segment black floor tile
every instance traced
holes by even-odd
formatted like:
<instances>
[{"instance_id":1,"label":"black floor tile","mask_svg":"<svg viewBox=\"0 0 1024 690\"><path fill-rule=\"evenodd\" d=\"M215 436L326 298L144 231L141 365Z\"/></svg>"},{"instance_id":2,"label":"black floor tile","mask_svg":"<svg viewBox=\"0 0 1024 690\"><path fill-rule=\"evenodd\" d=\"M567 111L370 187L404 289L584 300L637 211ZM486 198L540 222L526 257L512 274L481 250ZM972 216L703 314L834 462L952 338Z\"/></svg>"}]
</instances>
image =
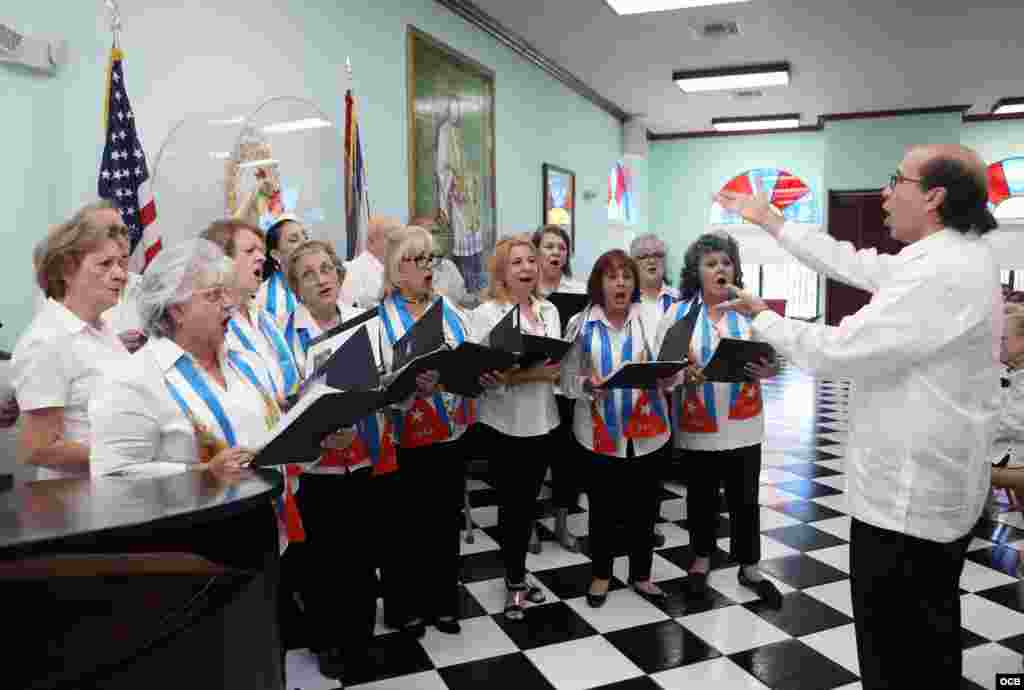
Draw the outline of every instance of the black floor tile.
<instances>
[{"instance_id":1,"label":"black floor tile","mask_svg":"<svg viewBox=\"0 0 1024 690\"><path fill-rule=\"evenodd\" d=\"M730 538L731 518L719 515L716 528L715 535L716 539ZM676 521L677 525L685 529L689 530L689 524L687 519Z\"/></svg>"},{"instance_id":2,"label":"black floor tile","mask_svg":"<svg viewBox=\"0 0 1024 690\"><path fill-rule=\"evenodd\" d=\"M649 676L644 675L631 679L594 688L591 690L662 690L662 687Z\"/></svg>"},{"instance_id":3,"label":"black floor tile","mask_svg":"<svg viewBox=\"0 0 1024 690\"><path fill-rule=\"evenodd\" d=\"M390 678L432 670L434 666L419 641L408 635L396 633L374 637L366 647L367 653L367 662L358 666L345 665L343 680L345 686L378 681Z\"/></svg>"},{"instance_id":4,"label":"black floor tile","mask_svg":"<svg viewBox=\"0 0 1024 690\"><path fill-rule=\"evenodd\" d=\"M480 688L527 688L539 690L554 690L552 685L524 654L516 653L467 663L440 669L439 673L450 690L476 690Z\"/></svg>"},{"instance_id":5,"label":"black floor tile","mask_svg":"<svg viewBox=\"0 0 1024 690\"><path fill-rule=\"evenodd\" d=\"M783 595L783 606L777 610L760 600L743 604L745 608L794 637L801 637L851 623L853 619L814 598L799 591Z\"/></svg>"},{"instance_id":6,"label":"black floor tile","mask_svg":"<svg viewBox=\"0 0 1024 690\"><path fill-rule=\"evenodd\" d=\"M989 589L975 592L976 595L1024 614L1024 582L1020 581Z\"/></svg>"},{"instance_id":7,"label":"black floor tile","mask_svg":"<svg viewBox=\"0 0 1024 690\"><path fill-rule=\"evenodd\" d=\"M464 586L460 586L460 617L466 619L479 617L488 615L485 609L479 603L476 599Z\"/></svg>"},{"instance_id":8,"label":"black floor tile","mask_svg":"<svg viewBox=\"0 0 1024 690\"><path fill-rule=\"evenodd\" d=\"M961 628L962 649L966 650L974 647L989 643L988 639L978 635L965 628Z\"/></svg>"},{"instance_id":9,"label":"black floor tile","mask_svg":"<svg viewBox=\"0 0 1024 690\"><path fill-rule=\"evenodd\" d=\"M461 580L465 583L470 583L504 577L504 567L499 550L495 550L461 556Z\"/></svg>"},{"instance_id":10,"label":"black floor tile","mask_svg":"<svg viewBox=\"0 0 1024 690\"><path fill-rule=\"evenodd\" d=\"M706 595L698 599L691 597L687 589L686 576L657 582L658 586L668 594L668 598L653 604L670 616L674 618L724 607L735 605L736 602L709 586Z\"/></svg>"},{"instance_id":11,"label":"black floor tile","mask_svg":"<svg viewBox=\"0 0 1024 690\"><path fill-rule=\"evenodd\" d=\"M520 621L509 620L502 614L493 615L495 621L520 649L527 650L553 644L557 644L591 636L597 633L589 624L564 602L557 602L530 607L524 619Z\"/></svg>"},{"instance_id":12,"label":"black floor tile","mask_svg":"<svg viewBox=\"0 0 1024 690\"><path fill-rule=\"evenodd\" d=\"M996 546L968 552L966 559L999 571L1012 577L1019 577L1020 567L1020 552L1014 548L996 545Z\"/></svg>"},{"instance_id":13,"label":"black floor tile","mask_svg":"<svg viewBox=\"0 0 1024 690\"><path fill-rule=\"evenodd\" d=\"M831 534L817 529L809 524L802 524L766 530L762 530L762 534L799 551L804 552L812 551L846 544L847 542Z\"/></svg>"},{"instance_id":14,"label":"black floor tile","mask_svg":"<svg viewBox=\"0 0 1024 690\"><path fill-rule=\"evenodd\" d=\"M857 681L858 677L825 656L798 640L789 640L730 655L729 659L774 690L823 690L840 687Z\"/></svg>"},{"instance_id":15,"label":"black floor tile","mask_svg":"<svg viewBox=\"0 0 1024 690\"><path fill-rule=\"evenodd\" d=\"M560 599L565 600L581 597L585 595L589 589L592 579L592 567L589 562L577 565L569 566L531 573L532 575ZM613 576L609 591L625 588L625 584Z\"/></svg>"},{"instance_id":16,"label":"black floor tile","mask_svg":"<svg viewBox=\"0 0 1024 690\"><path fill-rule=\"evenodd\" d=\"M794 481L778 483L774 485L778 490L803 497L809 499L835 495L842 493L842 491L823 484L817 483L810 480L798 480Z\"/></svg>"},{"instance_id":17,"label":"black floor tile","mask_svg":"<svg viewBox=\"0 0 1024 690\"><path fill-rule=\"evenodd\" d=\"M804 522L813 522L841 517L846 514L825 506L820 505L812 501L800 500L773 505L769 508L781 512Z\"/></svg>"},{"instance_id":18,"label":"black floor tile","mask_svg":"<svg viewBox=\"0 0 1024 690\"><path fill-rule=\"evenodd\" d=\"M847 574L826 564L801 554L762 561L759 566L762 571L774 576L794 588L801 589L827 584L848 578Z\"/></svg>"},{"instance_id":19,"label":"black floor tile","mask_svg":"<svg viewBox=\"0 0 1024 690\"><path fill-rule=\"evenodd\" d=\"M491 488L487 489L480 489L469 492L469 500L471 508L476 508L494 505L498 505L498 493L496 489Z\"/></svg>"},{"instance_id":20,"label":"black floor tile","mask_svg":"<svg viewBox=\"0 0 1024 690\"><path fill-rule=\"evenodd\" d=\"M692 545L679 546L657 550L657 554L684 570L688 570L695 558ZM711 556L711 568L716 569L730 566L736 564L731 558L729 554L716 547Z\"/></svg>"},{"instance_id":21,"label":"black floor tile","mask_svg":"<svg viewBox=\"0 0 1024 690\"><path fill-rule=\"evenodd\" d=\"M783 467L784 471L801 476L807 479L818 477L826 477L839 475L843 473L815 463L804 463L802 464L791 464Z\"/></svg>"},{"instance_id":22,"label":"black floor tile","mask_svg":"<svg viewBox=\"0 0 1024 690\"><path fill-rule=\"evenodd\" d=\"M721 656L719 652L675 621L669 620L610 633L603 635L609 642L646 673L651 674Z\"/></svg>"},{"instance_id":23,"label":"black floor tile","mask_svg":"<svg viewBox=\"0 0 1024 690\"><path fill-rule=\"evenodd\" d=\"M1022 634L1006 638L998 641L999 644L1020 654L1024 655L1024 634ZM981 642L987 642L983 637Z\"/></svg>"}]
</instances>

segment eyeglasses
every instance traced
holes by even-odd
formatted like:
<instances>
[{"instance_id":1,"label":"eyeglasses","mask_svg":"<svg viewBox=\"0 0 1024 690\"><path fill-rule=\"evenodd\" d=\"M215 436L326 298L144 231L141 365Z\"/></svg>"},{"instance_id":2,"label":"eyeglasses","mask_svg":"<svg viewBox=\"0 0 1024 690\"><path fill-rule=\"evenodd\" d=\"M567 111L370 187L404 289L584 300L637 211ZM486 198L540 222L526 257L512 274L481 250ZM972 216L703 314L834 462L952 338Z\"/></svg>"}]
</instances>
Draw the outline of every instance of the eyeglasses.
<instances>
[{"instance_id":1,"label":"eyeglasses","mask_svg":"<svg viewBox=\"0 0 1024 690\"><path fill-rule=\"evenodd\" d=\"M637 262L648 260L664 260L666 255L664 252L654 252L647 254L642 254L637 256L636 259Z\"/></svg>"},{"instance_id":2,"label":"eyeglasses","mask_svg":"<svg viewBox=\"0 0 1024 690\"><path fill-rule=\"evenodd\" d=\"M920 183L924 180L911 178L906 177L898 171L890 177L889 186L890 189L895 188L896 185L903 182L909 182Z\"/></svg>"},{"instance_id":3,"label":"eyeglasses","mask_svg":"<svg viewBox=\"0 0 1024 690\"><path fill-rule=\"evenodd\" d=\"M331 263L326 262L320 265L319 269L311 269L304 272L300 277L300 283L306 285L312 285L320 282L320 277L328 277L332 276L339 277L339 267Z\"/></svg>"},{"instance_id":4,"label":"eyeglasses","mask_svg":"<svg viewBox=\"0 0 1024 690\"><path fill-rule=\"evenodd\" d=\"M195 293L199 295L206 301L211 304L219 304L217 303L232 305L235 301L235 290L222 286L215 286L208 288L199 290Z\"/></svg>"},{"instance_id":5,"label":"eyeglasses","mask_svg":"<svg viewBox=\"0 0 1024 690\"><path fill-rule=\"evenodd\" d=\"M418 267L416 268L425 269L432 268L439 264L443 256L438 254L432 254L428 255L422 255L415 257L403 257L402 262L412 262Z\"/></svg>"}]
</instances>

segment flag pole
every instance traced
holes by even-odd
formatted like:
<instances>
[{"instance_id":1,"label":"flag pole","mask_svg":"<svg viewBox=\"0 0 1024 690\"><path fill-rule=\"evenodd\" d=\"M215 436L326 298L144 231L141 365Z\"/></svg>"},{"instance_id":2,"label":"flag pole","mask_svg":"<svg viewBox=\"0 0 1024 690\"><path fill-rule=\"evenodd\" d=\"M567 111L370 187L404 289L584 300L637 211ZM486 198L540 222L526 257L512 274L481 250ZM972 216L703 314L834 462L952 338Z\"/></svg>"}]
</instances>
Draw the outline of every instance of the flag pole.
<instances>
[{"instance_id":1,"label":"flag pole","mask_svg":"<svg viewBox=\"0 0 1024 690\"><path fill-rule=\"evenodd\" d=\"M110 28L113 35L113 46L115 50L120 48L120 43L119 39L122 28L122 22L120 10L116 0L105 0L105 6L110 15Z\"/></svg>"},{"instance_id":2,"label":"flag pole","mask_svg":"<svg viewBox=\"0 0 1024 690\"><path fill-rule=\"evenodd\" d=\"M364 139L360 135L360 146L362 150L362 171L364 204L366 209L367 223L371 214L371 209L369 195L369 186L366 162L366 155L367 151ZM349 90L354 90L354 80L352 64L349 56L347 56L345 66L347 75L349 82Z\"/></svg>"}]
</instances>

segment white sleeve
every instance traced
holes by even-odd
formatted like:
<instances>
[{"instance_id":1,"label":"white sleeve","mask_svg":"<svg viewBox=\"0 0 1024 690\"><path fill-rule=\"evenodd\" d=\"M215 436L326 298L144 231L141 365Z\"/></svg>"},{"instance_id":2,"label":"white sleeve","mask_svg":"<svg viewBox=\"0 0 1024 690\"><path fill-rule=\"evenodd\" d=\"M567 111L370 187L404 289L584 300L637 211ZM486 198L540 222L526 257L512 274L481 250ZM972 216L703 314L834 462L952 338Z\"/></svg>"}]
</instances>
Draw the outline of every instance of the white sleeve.
<instances>
[{"instance_id":1,"label":"white sleeve","mask_svg":"<svg viewBox=\"0 0 1024 690\"><path fill-rule=\"evenodd\" d=\"M101 476L130 466L154 461L160 441L160 425L155 412L155 402L145 384L128 382L116 377L105 377L89 401L89 415L92 437L90 449L90 476Z\"/></svg>"},{"instance_id":2,"label":"white sleeve","mask_svg":"<svg viewBox=\"0 0 1024 690\"><path fill-rule=\"evenodd\" d=\"M17 349L12 362L12 382L20 409L26 411L48 408L64 407L68 405L71 386L70 355L68 342L54 338L46 341L25 344Z\"/></svg>"},{"instance_id":3,"label":"white sleeve","mask_svg":"<svg viewBox=\"0 0 1024 690\"><path fill-rule=\"evenodd\" d=\"M951 275L951 268L919 261L913 262L876 292L870 303L854 314L844 318L838 327L806 323L782 317L770 310L759 313L751 326L763 340L771 344L798 367L816 375L858 378L905 370L992 318L991 297L957 283L959 276ZM942 314L936 314L937 305L941 305Z\"/></svg>"},{"instance_id":4,"label":"white sleeve","mask_svg":"<svg viewBox=\"0 0 1024 690\"><path fill-rule=\"evenodd\" d=\"M856 250L851 243L838 241L826 233L793 224L785 224L778 239L782 247L810 269L846 284L874 293L887 278L893 268L895 255L880 254L874 249Z\"/></svg>"}]
</instances>

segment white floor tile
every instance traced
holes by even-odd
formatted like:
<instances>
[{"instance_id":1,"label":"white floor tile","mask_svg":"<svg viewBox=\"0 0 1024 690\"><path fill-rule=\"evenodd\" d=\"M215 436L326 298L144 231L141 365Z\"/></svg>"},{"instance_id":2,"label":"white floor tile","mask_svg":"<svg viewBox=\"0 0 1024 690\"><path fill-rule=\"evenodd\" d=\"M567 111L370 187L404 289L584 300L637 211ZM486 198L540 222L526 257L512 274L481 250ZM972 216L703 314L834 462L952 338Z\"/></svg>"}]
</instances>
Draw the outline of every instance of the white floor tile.
<instances>
[{"instance_id":1,"label":"white floor tile","mask_svg":"<svg viewBox=\"0 0 1024 690\"><path fill-rule=\"evenodd\" d=\"M829 496L823 496L818 498L812 499L815 503L825 506L844 513L848 512L846 493Z\"/></svg>"},{"instance_id":2,"label":"white floor tile","mask_svg":"<svg viewBox=\"0 0 1024 690\"><path fill-rule=\"evenodd\" d=\"M778 628L741 606L730 606L682 617L677 620L693 633L726 655L790 639L790 636Z\"/></svg>"},{"instance_id":3,"label":"white floor tile","mask_svg":"<svg viewBox=\"0 0 1024 690\"><path fill-rule=\"evenodd\" d=\"M668 615L641 597L630 589L621 589L610 592L605 604L599 608L594 608L588 605L584 596L565 601L569 606L596 630L601 633L607 633L628 628L660 622L669 619Z\"/></svg>"},{"instance_id":4,"label":"white floor tile","mask_svg":"<svg viewBox=\"0 0 1024 690\"><path fill-rule=\"evenodd\" d=\"M800 520L794 518L780 511L764 507L760 507L760 527L761 531L803 524Z\"/></svg>"},{"instance_id":5,"label":"white floor tile","mask_svg":"<svg viewBox=\"0 0 1024 690\"><path fill-rule=\"evenodd\" d=\"M761 559L766 560L800 554L799 550L790 547L776 540L762 534L761 537ZM725 538L716 540L719 548L729 554L730 549L731 539ZM761 529L767 529L762 524Z\"/></svg>"},{"instance_id":6,"label":"white floor tile","mask_svg":"<svg viewBox=\"0 0 1024 690\"><path fill-rule=\"evenodd\" d=\"M589 512L579 513L567 515L567 525L570 532L577 536L586 536L589 532ZM555 528L555 519L551 517L540 521L543 525L553 532Z\"/></svg>"},{"instance_id":7,"label":"white floor tile","mask_svg":"<svg viewBox=\"0 0 1024 690\"><path fill-rule=\"evenodd\" d=\"M467 489L470 491L475 491L491 489L491 485L481 480L475 479L467 479Z\"/></svg>"},{"instance_id":8,"label":"white floor tile","mask_svg":"<svg viewBox=\"0 0 1024 690\"><path fill-rule=\"evenodd\" d=\"M979 685L990 690L996 690L995 677L996 673L1009 673L1018 674L1022 672L1021 655L1007 648L997 644L985 644L963 651L963 675Z\"/></svg>"},{"instance_id":9,"label":"white floor tile","mask_svg":"<svg viewBox=\"0 0 1024 690\"><path fill-rule=\"evenodd\" d=\"M680 498L678 499L667 499L662 501L660 510L660 514L663 519L670 521L675 521L684 519L686 514L686 499Z\"/></svg>"},{"instance_id":10,"label":"white floor tile","mask_svg":"<svg viewBox=\"0 0 1024 690\"><path fill-rule=\"evenodd\" d=\"M839 538L849 541L852 520L850 516L844 514L844 516L818 521L811 523L814 528L821 530Z\"/></svg>"},{"instance_id":11,"label":"white floor tile","mask_svg":"<svg viewBox=\"0 0 1024 690\"><path fill-rule=\"evenodd\" d=\"M968 552L989 548L993 546L992 542L973 537L968 547ZM1008 542L1007 545L1016 548L1012 543Z\"/></svg>"},{"instance_id":12,"label":"white floor tile","mask_svg":"<svg viewBox=\"0 0 1024 690\"><path fill-rule=\"evenodd\" d=\"M421 673L392 678L376 682L351 686L345 686L351 690L448 690L448 686L436 671L430 671ZM299 690L310 690L303 685ZM336 680L334 688L338 687ZM289 688L293 687L289 682Z\"/></svg>"},{"instance_id":13,"label":"white floor tile","mask_svg":"<svg viewBox=\"0 0 1024 690\"><path fill-rule=\"evenodd\" d=\"M662 523L659 528L662 534L665 538L665 546L660 548L670 548L678 546L684 546L690 544L690 536L688 531L678 525L671 523Z\"/></svg>"},{"instance_id":14,"label":"white floor tile","mask_svg":"<svg viewBox=\"0 0 1024 690\"><path fill-rule=\"evenodd\" d=\"M526 655L557 690L582 690L629 679L643 675L642 671L603 637L594 636L588 638L527 651Z\"/></svg>"},{"instance_id":15,"label":"white floor tile","mask_svg":"<svg viewBox=\"0 0 1024 690\"><path fill-rule=\"evenodd\" d=\"M494 505L492 506L485 506L471 509L471 517L475 525L481 528L489 528L498 525L498 507Z\"/></svg>"},{"instance_id":16,"label":"white floor tile","mask_svg":"<svg viewBox=\"0 0 1024 690\"><path fill-rule=\"evenodd\" d=\"M540 554L527 553L526 566L529 571L538 572L566 566L588 563L589 559L583 554L569 552L552 542L544 542L542 550Z\"/></svg>"},{"instance_id":17,"label":"white floor tile","mask_svg":"<svg viewBox=\"0 0 1024 690\"><path fill-rule=\"evenodd\" d=\"M300 688L304 690L335 690L339 685L339 681L323 677L319 672L316 657L307 649L289 651L286 656L286 679L288 688Z\"/></svg>"},{"instance_id":18,"label":"white floor tile","mask_svg":"<svg viewBox=\"0 0 1024 690\"><path fill-rule=\"evenodd\" d=\"M846 474L841 474L828 477L816 477L812 479L812 481L841 491L846 491Z\"/></svg>"},{"instance_id":19,"label":"white floor tile","mask_svg":"<svg viewBox=\"0 0 1024 690\"><path fill-rule=\"evenodd\" d=\"M655 553L652 559L651 581L658 582L686 576L686 571ZM623 582L629 583L629 559L625 556L618 556L613 563L613 575Z\"/></svg>"},{"instance_id":20,"label":"white floor tile","mask_svg":"<svg viewBox=\"0 0 1024 690\"><path fill-rule=\"evenodd\" d=\"M801 590L806 594L813 597L850 617L853 616L851 591L848 578L840 581Z\"/></svg>"},{"instance_id":21,"label":"white floor tile","mask_svg":"<svg viewBox=\"0 0 1024 690\"><path fill-rule=\"evenodd\" d=\"M967 559L964 564L964 568L960 580L960 587L969 592L976 592L1018 582L1018 579L974 562Z\"/></svg>"},{"instance_id":22,"label":"white floor tile","mask_svg":"<svg viewBox=\"0 0 1024 690\"><path fill-rule=\"evenodd\" d=\"M997 640L1024 633L1024 615L1018 612L972 594L961 596L962 627L990 640Z\"/></svg>"},{"instance_id":23,"label":"white floor tile","mask_svg":"<svg viewBox=\"0 0 1024 690\"><path fill-rule=\"evenodd\" d=\"M461 555L466 555L479 553L500 549L499 544L480 528L476 528L473 532L473 543L467 543L465 537L465 530L463 530L460 536L460 551Z\"/></svg>"},{"instance_id":24,"label":"white floor tile","mask_svg":"<svg viewBox=\"0 0 1024 690\"><path fill-rule=\"evenodd\" d=\"M843 544L838 546L815 550L807 552L807 556L813 558L829 565L845 573L849 573L849 544Z\"/></svg>"},{"instance_id":25,"label":"white floor tile","mask_svg":"<svg viewBox=\"0 0 1024 690\"><path fill-rule=\"evenodd\" d=\"M731 600L741 604L757 600L759 596L747 588L740 585L737 579L738 565L727 568L713 570L709 573L707 582L709 586L727 597ZM763 576L770 580L779 590L782 595L795 591L792 587L766 573L761 572Z\"/></svg>"},{"instance_id":26,"label":"white floor tile","mask_svg":"<svg viewBox=\"0 0 1024 690\"><path fill-rule=\"evenodd\" d=\"M663 482L663 486L666 490L676 494L680 496L685 496L687 491L686 486L682 484L676 482L670 481Z\"/></svg>"},{"instance_id":27,"label":"white floor tile","mask_svg":"<svg viewBox=\"0 0 1024 690\"><path fill-rule=\"evenodd\" d=\"M766 686L728 658L722 657L699 663L686 666L655 674L650 677L665 690L693 690L706 688L716 690L768 690Z\"/></svg>"},{"instance_id":28,"label":"white floor tile","mask_svg":"<svg viewBox=\"0 0 1024 690\"><path fill-rule=\"evenodd\" d=\"M505 633L489 615L481 617L461 620L462 633L458 635L449 635L440 632L432 626L428 627L425 637L421 639L420 643L436 667L440 668L507 654L517 653L520 649Z\"/></svg>"},{"instance_id":29,"label":"white floor tile","mask_svg":"<svg viewBox=\"0 0 1024 690\"><path fill-rule=\"evenodd\" d=\"M854 626L853 623L799 638L804 643L843 667L852 673L859 675L859 667Z\"/></svg>"},{"instance_id":30,"label":"white floor tile","mask_svg":"<svg viewBox=\"0 0 1024 690\"><path fill-rule=\"evenodd\" d=\"M487 613L492 615L504 612L506 591L503 577L495 579L466 584L465 587ZM535 577L534 582L546 594L545 604L556 602L560 599ZM527 608L539 605L543 604L527 604Z\"/></svg>"},{"instance_id":31,"label":"white floor tile","mask_svg":"<svg viewBox=\"0 0 1024 690\"><path fill-rule=\"evenodd\" d=\"M763 467L760 472L759 483L764 484L776 484L781 482L796 481L803 479L801 475L791 473L777 467Z\"/></svg>"}]
</instances>

